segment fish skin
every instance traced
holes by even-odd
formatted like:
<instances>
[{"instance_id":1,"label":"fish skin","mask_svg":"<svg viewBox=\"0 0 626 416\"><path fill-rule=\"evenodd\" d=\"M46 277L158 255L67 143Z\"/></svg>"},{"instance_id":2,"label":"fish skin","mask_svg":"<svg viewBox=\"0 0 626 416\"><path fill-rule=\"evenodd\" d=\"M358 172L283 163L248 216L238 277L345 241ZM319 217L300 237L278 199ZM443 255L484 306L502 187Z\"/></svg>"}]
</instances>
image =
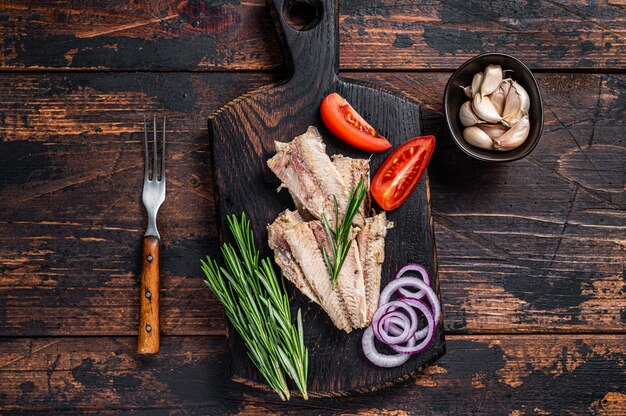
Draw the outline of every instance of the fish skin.
<instances>
[{"instance_id":1,"label":"fish skin","mask_svg":"<svg viewBox=\"0 0 626 416\"><path fill-rule=\"evenodd\" d=\"M310 285L317 298L320 302L320 306L324 309L333 322L336 327L348 333L352 332L352 326L347 313L345 305L338 291L334 290L331 285L330 277L317 242L309 223L298 223L284 230L284 236L295 259L300 266L304 276Z\"/></svg>"},{"instance_id":2,"label":"fish skin","mask_svg":"<svg viewBox=\"0 0 626 416\"><path fill-rule=\"evenodd\" d=\"M349 195L349 187L326 153L324 144L318 130L314 127L310 126L305 133L295 138L287 144L279 142L275 144L277 152L267 163L270 168L281 181L282 185L288 188L297 206L307 211L317 219L321 219L321 214L324 213L332 227L335 228L335 220L333 197L336 197L339 208L339 221L344 217ZM362 226L364 222L363 214L358 213L352 223L357 226Z\"/></svg>"},{"instance_id":3,"label":"fish skin","mask_svg":"<svg viewBox=\"0 0 626 416\"><path fill-rule=\"evenodd\" d=\"M356 241L360 253L364 278L364 283L367 306L366 321L368 326L370 324L374 314L378 307L380 292L382 266L385 256L385 239L388 229L393 227L393 223L387 221L385 211L373 217L366 218L364 228L357 233Z\"/></svg>"},{"instance_id":4,"label":"fish skin","mask_svg":"<svg viewBox=\"0 0 626 416\"><path fill-rule=\"evenodd\" d=\"M357 245L352 239L352 243L338 277L335 290L338 292L342 299L351 322L353 328L360 328L364 327L367 320L366 292L365 291L363 269ZM322 223L316 220L308 223L315 237L319 247L324 247L331 263L334 263L334 259L328 236Z\"/></svg>"}]
</instances>

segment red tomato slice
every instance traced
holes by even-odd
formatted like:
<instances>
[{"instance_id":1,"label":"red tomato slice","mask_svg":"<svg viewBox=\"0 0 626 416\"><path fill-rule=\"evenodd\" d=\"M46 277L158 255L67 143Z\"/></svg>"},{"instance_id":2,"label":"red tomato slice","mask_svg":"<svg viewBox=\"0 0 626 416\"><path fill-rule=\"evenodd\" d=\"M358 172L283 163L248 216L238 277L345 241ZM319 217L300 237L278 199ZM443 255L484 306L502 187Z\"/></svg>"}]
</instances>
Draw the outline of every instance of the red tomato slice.
<instances>
[{"instance_id":1,"label":"red tomato slice","mask_svg":"<svg viewBox=\"0 0 626 416\"><path fill-rule=\"evenodd\" d=\"M435 137L431 135L414 138L404 143L390 154L379 169L373 179L371 185L371 194L381 208L387 211L393 210L400 206L409 196L419 182L429 162L435 146Z\"/></svg>"},{"instance_id":2,"label":"red tomato slice","mask_svg":"<svg viewBox=\"0 0 626 416\"><path fill-rule=\"evenodd\" d=\"M340 139L357 148L372 152L381 152L389 149L393 146L361 117L347 101L337 93L331 93L322 102L320 109L322 121L331 133Z\"/></svg>"}]
</instances>

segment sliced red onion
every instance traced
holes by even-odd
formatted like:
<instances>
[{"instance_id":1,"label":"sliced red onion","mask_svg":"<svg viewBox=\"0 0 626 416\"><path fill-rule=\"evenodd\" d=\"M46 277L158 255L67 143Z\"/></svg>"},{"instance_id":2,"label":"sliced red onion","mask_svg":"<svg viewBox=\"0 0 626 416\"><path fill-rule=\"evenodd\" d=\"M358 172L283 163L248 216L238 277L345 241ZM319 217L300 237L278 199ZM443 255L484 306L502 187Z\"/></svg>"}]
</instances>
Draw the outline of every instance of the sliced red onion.
<instances>
[{"instance_id":1,"label":"sliced red onion","mask_svg":"<svg viewBox=\"0 0 626 416\"><path fill-rule=\"evenodd\" d=\"M396 334L402 331L402 328L394 324L396 323L393 322L389 322L388 329L385 330L392 334Z\"/></svg>"},{"instance_id":2,"label":"sliced red onion","mask_svg":"<svg viewBox=\"0 0 626 416\"><path fill-rule=\"evenodd\" d=\"M365 330L362 340L363 351L369 360L376 365L383 367L393 367L401 365L406 362L411 355L420 353L426 350L434 339L437 324L441 316L441 307L437 297L430 285L430 278L427 270L423 266L415 264L409 264L402 267L396 274L393 281L388 284L380 294L379 307L373 317L372 325ZM376 350L375 338L398 353L394 355L383 354ZM419 319L417 310L426 318L426 327L419 329ZM395 292L400 295L400 299L390 301ZM418 272L420 277L410 275L411 272ZM425 296L428 300L429 305L422 300ZM408 288L417 289L417 291L408 290Z\"/></svg>"},{"instance_id":3,"label":"sliced red onion","mask_svg":"<svg viewBox=\"0 0 626 416\"><path fill-rule=\"evenodd\" d=\"M435 329L435 322L432 314L429 308L423 303L417 300L414 306L420 310L427 320L427 333L426 335L419 344L411 346L403 346L396 344L389 345L393 350L399 353L410 355L420 353L426 350L434 339ZM415 341L415 338L411 339Z\"/></svg>"},{"instance_id":4,"label":"sliced red onion","mask_svg":"<svg viewBox=\"0 0 626 416\"><path fill-rule=\"evenodd\" d=\"M430 286L418 278L412 277L402 277L395 280L392 280L383 290L380 295L379 304L382 305L386 304L397 289L401 287L413 287L419 289L425 293L433 309L435 322L439 322L441 310L437 296ZM413 301L417 300L411 297L402 298L402 301L413 306Z\"/></svg>"},{"instance_id":5,"label":"sliced red onion","mask_svg":"<svg viewBox=\"0 0 626 416\"><path fill-rule=\"evenodd\" d=\"M387 312L395 311L398 308L392 304L388 306L391 302L385 305ZM388 320L385 320L383 324L383 330L388 332L389 326L392 323ZM415 327L416 329L418 325L419 327L419 319L416 314L416 318ZM405 303L409 303L408 302L404 302L404 299L399 299L399 300Z\"/></svg>"},{"instance_id":6,"label":"sliced red onion","mask_svg":"<svg viewBox=\"0 0 626 416\"><path fill-rule=\"evenodd\" d=\"M421 340L423 338L428 334L428 327L424 327L418 331L413 335L413 338L417 341ZM395 326L393 322L389 324L389 327L387 331L392 334L397 334L401 332L402 332L402 328Z\"/></svg>"},{"instance_id":7,"label":"sliced red onion","mask_svg":"<svg viewBox=\"0 0 626 416\"><path fill-rule=\"evenodd\" d=\"M419 277L407 273L413 272L417 272L425 283L430 286L430 276L428 270L423 266L419 264L413 263L409 263L400 268L396 273L393 280L404 277ZM398 292L404 297L409 297L420 300L424 297L425 293L422 291L413 292L403 287L399 287Z\"/></svg>"},{"instance_id":8,"label":"sliced red onion","mask_svg":"<svg viewBox=\"0 0 626 416\"><path fill-rule=\"evenodd\" d=\"M364 331L362 338L362 348L365 355L374 365L387 368L396 367L405 363L411 356L407 354L392 354L394 355L383 354L376 350L374 341L375 339L374 332L371 326ZM407 343L407 347L412 347L415 345L416 341L412 338Z\"/></svg>"},{"instance_id":9,"label":"sliced red onion","mask_svg":"<svg viewBox=\"0 0 626 416\"><path fill-rule=\"evenodd\" d=\"M398 327L394 327L389 330L389 331L392 335L396 335L400 333L401 331L402 330Z\"/></svg>"},{"instance_id":10,"label":"sliced red onion","mask_svg":"<svg viewBox=\"0 0 626 416\"><path fill-rule=\"evenodd\" d=\"M379 340L387 345L407 342L409 338L415 334L411 330L411 322L409 318L398 311L399 312L387 312L376 324L374 334L378 333L380 336ZM394 329L399 329L393 333L391 333L388 328L386 329L380 327L384 325L390 326L386 324L394 324Z\"/></svg>"},{"instance_id":11,"label":"sliced red onion","mask_svg":"<svg viewBox=\"0 0 626 416\"><path fill-rule=\"evenodd\" d=\"M418 323L417 314L413 307L401 300L398 300L390 302L386 302L386 304L379 307L374 316L372 321L373 323L372 327L375 335L378 340L388 345L405 342L409 340L417 330ZM396 313L399 315L391 315L392 312L399 308L402 309L407 313L408 317L405 326L406 332L403 337L399 336L397 340L392 336L386 334L386 329L384 328L385 316L405 316L398 312Z\"/></svg>"}]
</instances>

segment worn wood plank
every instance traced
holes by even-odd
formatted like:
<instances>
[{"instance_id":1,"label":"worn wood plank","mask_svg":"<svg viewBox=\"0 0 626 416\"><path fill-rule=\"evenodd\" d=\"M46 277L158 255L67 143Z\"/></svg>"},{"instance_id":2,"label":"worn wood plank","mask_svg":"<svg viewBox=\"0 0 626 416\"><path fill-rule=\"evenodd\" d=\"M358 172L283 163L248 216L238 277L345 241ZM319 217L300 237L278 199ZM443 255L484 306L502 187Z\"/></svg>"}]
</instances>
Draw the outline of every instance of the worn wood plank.
<instances>
[{"instance_id":1,"label":"worn wood plank","mask_svg":"<svg viewBox=\"0 0 626 416\"><path fill-rule=\"evenodd\" d=\"M18 0L4 2L0 16L0 30L3 35L0 50L0 62L3 68L37 68L146 69L152 70L165 69L239 69L270 68L280 65L280 55L276 46L273 30L263 0L240 1L190 1L154 0L146 2L110 1L101 3L81 0L68 2L59 0L36 3Z\"/></svg>"},{"instance_id":2,"label":"worn wood plank","mask_svg":"<svg viewBox=\"0 0 626 416\"><path fill-rule=\"evenodd\" d=\"M221 310L201 284L196 261L207 252L214 253L217 243L206 117L225 102L252 88L272 81L271 75L255 74L4 74L0 80L0 263L0 333L7 336L92 334L133 335L136 329L140 239L145 219L139 198L141 179L140 117L143 112L165 114L172 122L168 199L161 214L163 235L163 329L166 334L223 334ZM566 331L626 332L626 302L623 177L626 77L622 75L538 74L546 105L546 125L541 143L527 159L504 165L488 165L474 162L457 150L446 132L439 102L448 73L356 73L348 75L404 92L426 103L424 131L438 135L438 143L429 172L446 328L451 333Z\"/></svg>"},{"instance_id":3,"label":"worn wood plank","mask_svg":"<svg viewBox=\"0 0 626 416\"><path fill-rule=\"evenodd\" d=\"M148 2L130 2L119 0L102 3L79 0L58 0L36 3L25 0L4 1L0 16L0 69L114 69L179 70L256 70L278 68L282 63L264 0L234 1L190 1L156 0ZM346 69L419 69L453 69L470 57L483 52L504 51L515 55L534 68L553 68L624 69L626 46L626 14L623 3L606 0L577 5L563 0L543 0L535 2L429 1L344 0L340 2L341 68Z\"/></svg>"},{"instance_id":4,"label":"worn wood plank","mask_svg":"<svg viewBox=\"0 0 626 416\"><path fill-rule=\"evenodd\" d=\"M0 345L0 412L18 411L28 414L44 413L53 410L74 414L85 411L98 412L130 412L144 414L230 414L253 415L277 414L296 415L410 415L487 414L500 415L569 414L623 415L626 411L626 366L626 339L624 335L567 335L495 336L451 336L448 341L448 353L435 365L401 385L373 393L340 398L281 401L274 395L228 381L226 340L221 337L164 337L160 354L153 357L140 357L135 354L135 343L132 337L116 338L2 339Z\"/></svg>"},{"instance_id":5,"label":"worn wood plank","mask_svg":"<svg viewBox=\"0 0 626 416\"><path fill-rule=\"evenodd\" d=\"M194 333L224 333L221 310L203 287L199 278L199 259L215 250L216 242L215 214L206 117L228 98L238 95L251 86L272 81L268 75L251 75L242 86L237 76L222 74L207 79L190 75L163 76L156 74L126 75L120 74L77 76L21 75L1 78L0 189L3 196L0 206L0 334L102 334L131 334L138 323L138 294L142 238L147 219L140 200L143 172L141 115L157 112L168 116L168 195L159 215L159 228L163 236L162 257L162 331L167 334Z\"/></svg>"}]
</instances>

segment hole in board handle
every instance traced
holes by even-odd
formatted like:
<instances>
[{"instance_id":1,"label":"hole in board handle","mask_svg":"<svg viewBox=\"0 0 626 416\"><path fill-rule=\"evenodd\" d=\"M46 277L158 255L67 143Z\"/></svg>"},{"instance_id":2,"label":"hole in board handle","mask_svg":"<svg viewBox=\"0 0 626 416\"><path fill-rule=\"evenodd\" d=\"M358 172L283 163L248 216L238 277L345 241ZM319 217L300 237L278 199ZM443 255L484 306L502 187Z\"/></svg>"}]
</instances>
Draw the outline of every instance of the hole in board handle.
<instances>
[{"instance_id":1,"label":"hole in board handle","mask_svg":"<svg viewBox=\"0 0 626 416\"><path fill-rule=\"evenodd\" d=\"M300 31L307 31L315 27L321 20L323 13L323 6L321 0L285 0L283 11L284 20L292 29Z\"/></svg>"}]
</instances>

